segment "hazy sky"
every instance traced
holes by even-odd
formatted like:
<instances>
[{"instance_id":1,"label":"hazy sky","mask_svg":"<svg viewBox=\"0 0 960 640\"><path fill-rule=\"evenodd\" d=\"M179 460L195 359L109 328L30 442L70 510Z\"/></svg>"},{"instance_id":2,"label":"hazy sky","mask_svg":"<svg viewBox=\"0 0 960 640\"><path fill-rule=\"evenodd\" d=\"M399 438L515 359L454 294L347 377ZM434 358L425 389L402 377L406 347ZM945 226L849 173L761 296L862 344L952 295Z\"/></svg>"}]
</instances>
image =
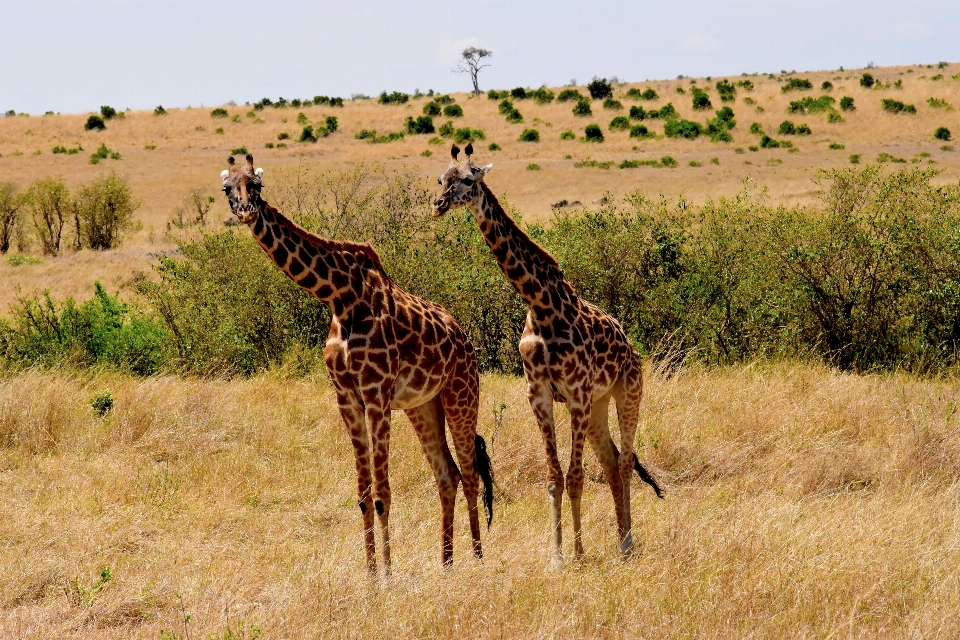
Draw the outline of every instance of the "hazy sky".
<instances>
[{"instance_id":1,"label":"hazy sky","mask_svg":"<svg viewBox=\"0 0 960 640\"><path fill-rule=\"evenodd\" d=\"M319 94L348 97L355 92L374 95L383 90L469 90L469 77L450 73L462 48L473 45L494 50L491 67L480 72L480 89L565 84L574 78L582 83L596 76L635 80L790 70L796 71L945 61L960 62L960 0L765 0L575 1L393 0L336 2L279 0L184 1L0 0L0 109L31 113L95 111L104 103L122 109L252 102L264 97L304 98Z\"/></svg>"}]
</instances>

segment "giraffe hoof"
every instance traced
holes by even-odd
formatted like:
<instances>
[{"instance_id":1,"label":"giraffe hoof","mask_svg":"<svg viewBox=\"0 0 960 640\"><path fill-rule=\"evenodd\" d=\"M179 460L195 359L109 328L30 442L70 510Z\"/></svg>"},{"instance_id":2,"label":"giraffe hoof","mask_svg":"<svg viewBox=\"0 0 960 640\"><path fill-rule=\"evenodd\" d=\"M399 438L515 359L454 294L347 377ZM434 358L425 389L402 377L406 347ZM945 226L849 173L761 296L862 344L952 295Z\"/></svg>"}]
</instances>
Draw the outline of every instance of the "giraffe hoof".
<instances>
[{"instance_id":1,"label":"giraffe hoof","mask_svg":"<svg viewBox=\"0 0 960 640\"><path fill-rule=\"evenodd\" d=\"M631 556L634 550L634 542L632 536L632 532L628 532L628 533L620 545L620 552L623 558L627 558Z\"/></svg>"},{"instance_id":2,"label":"giraffe hoof","mask_svg":"<svg viewBox=\"0 0 960 640\"><path fill-rule=\"evenodd\" d=\"M550 570L555 571L559 571L564 569L564 562L562 558L558 556L554 556L549 566Z\"/></svg>"}]
</instances>

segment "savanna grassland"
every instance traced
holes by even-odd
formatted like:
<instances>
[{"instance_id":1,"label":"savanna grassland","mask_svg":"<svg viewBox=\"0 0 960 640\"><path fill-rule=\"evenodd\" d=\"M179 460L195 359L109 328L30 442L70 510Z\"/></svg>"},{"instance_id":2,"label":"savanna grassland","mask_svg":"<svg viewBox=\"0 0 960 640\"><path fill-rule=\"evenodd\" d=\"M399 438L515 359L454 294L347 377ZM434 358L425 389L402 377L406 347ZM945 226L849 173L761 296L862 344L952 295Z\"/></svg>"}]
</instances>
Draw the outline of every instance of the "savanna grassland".
<instances>
[{"instance_id":1,"label":"savanna grassland","mask_svg":"<svg viewBox=\"0 0 960 640\"><path fill-rule=\"evenodd\" d=\"M0 117L0 169L22 191L39 179L59 174L72 191L112 171L124 176L139 206L116 248L73 250L67 228L60 256L45 255L28 222L0 266L0 540L0 636L32 638L569 637L957 637L960 633L960 392L956 368L960 285L960 153L933 133L942 126L960 137L960 64L730 77L736 99L722 102L717 77L615 85L620 111L591 101L592 117L574 116L571 102L510 99L524 121L509 123L496 100L454 93L464 116L432 119L482 131L475 158L496 165L487 183L557 257L577 289L616 314L647 358L637 452L665 487L664 501L634 479L635 555L619 560L613 511L600 465L588 454L584 512L585 559L572 562L569 508L564 510L567 566L548 570L549 515L541 441L517 371L515 340L523 313L469 220L426 216L452 140L436 132L377 143L355 137L364 129L388 137L422 114L427 95L396 106L371 100L284 108L223 105L227 117L212 117L213 106L126 113L99 131L83 130L89 114ZM217 179L229 152L244 146L266 170L264 197L305 225L375 242L397 283L447 305L477 342L483 368L479 431L489 444L496 480L494 525L483 536L484 561L471 558L464 504L458 501L453 569L439 567L439 504L434 483L406 415L394 413L391 450L393 576L370 577L363 562L353 456L318 349L327 315L292 286L241 230L221 227L228 213ZM635 106L658 111L669 102L682 118L704 125L725 105L733 110L732 142L666 137L662 118L631 119L649 128L644 138L608 126ZM169 224L190 215L190 192L214 197L206 226ZM323 127L335 115L338 129L314 142L298 142L304 126ZM832 96L817 113L788 113L793 100ZM569 413L557 408L561 460L569 451ZM712 108L693 110L693 86L705 89ZM884 160L863 174L817 174L822 169L860 168ZM779 133L783 120L810 127L810 135ZM883 99L914 105L916 113L885 111ZM601 125L603 143L582 141L588 124ZM791 78L809 79L812 88L782 91ZM120 158L89 159L102 143ZM631 89L656 91L658 99L628 98ZM539 143L518 140L527 129L537 129ZM878 82L870 89L859 84L865 71ZM48 288L52 306L31 297ZM584 202L553 212L551 202Z\"/></svg>"}]
</instances>

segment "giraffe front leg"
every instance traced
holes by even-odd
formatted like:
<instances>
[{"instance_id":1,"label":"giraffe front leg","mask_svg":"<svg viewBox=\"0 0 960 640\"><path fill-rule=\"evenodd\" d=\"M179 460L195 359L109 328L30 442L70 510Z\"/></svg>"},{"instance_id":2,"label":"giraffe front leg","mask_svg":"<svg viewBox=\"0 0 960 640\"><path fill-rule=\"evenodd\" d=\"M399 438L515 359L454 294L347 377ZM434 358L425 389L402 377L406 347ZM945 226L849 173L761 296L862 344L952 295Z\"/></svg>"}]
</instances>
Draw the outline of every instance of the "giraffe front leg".
<instances>
[{"instance_id":1,"label":"giraffe front leg","mask_svg":"<svg viewBox=\"0 0 960 640\"><path fill-rule=\"evenodd\" d=\"M635 356L630 366L615 389L615 393L622 450L619 457L619 471L622 484L622 506L624 513L624 531L621 538L620 551L624 558L633 552L634 544L632 533L631 494L631 477L634 470L635 453L634 448L642 394L642 372Z\"/></svg>"},{"instance_id":2,"label":"giraffe front leg","mask_svg":"<svg viewBox=\"0 0 960 640\"><path fill-rule=\"evenodd\" d=\"M390 410L368 404L366 410L366 417L370 433L370 447L372 455L373 481L373 504L380 527L381 537L381 551L383 567L386 574L390 574L391 556L389 526L389 513L391 502L391 494L389 482L388 462L390 431Z\"/></svg>"},{"instance_id":3,"label":"giraffe front leg","mask_svg":"<svg viewBox=\"0 0 960 640\"><path fill-rule=\"evenodd\" d=\"M582 399L578 402L573 400L568 401L571 415L571 431L572 439L569 466L566 479L566 485L571 504L571 513L574 532L574 553L577 561L584 555L581 530L581 502L584 483L583 457L584 445L589 428L590 410L589 399L585 403Z\"/></svg>"},{"instance_id":4,"label":"giraffe front leg","mask_svg":"<svg viewBox=\"0 0 960 640\"><path fill-rule=\"evenodd\" d=\"M371 491L372 479L371 474L369 444L363 409L355 394L349 392L338 392L338 405L354 450L357 479L358 503L362 517L367 568L372 573L376 571L374 528L374 503Z\"/></svg>"}]
</instances>

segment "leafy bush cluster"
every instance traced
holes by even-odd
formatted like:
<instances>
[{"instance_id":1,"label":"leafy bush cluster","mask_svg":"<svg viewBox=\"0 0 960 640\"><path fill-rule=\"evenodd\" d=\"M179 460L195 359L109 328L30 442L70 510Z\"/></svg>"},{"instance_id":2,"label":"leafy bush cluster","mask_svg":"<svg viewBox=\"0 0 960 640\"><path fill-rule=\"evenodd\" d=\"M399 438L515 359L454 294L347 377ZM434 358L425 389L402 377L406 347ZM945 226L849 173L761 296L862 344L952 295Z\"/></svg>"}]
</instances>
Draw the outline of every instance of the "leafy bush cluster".
<instances>
[{"instance_id":1,"label":"leafy bush cluster","mask_svg":"<svg viewBox=\"0 0 960 640\"><path fill-rule=\"evenodd\" d=\"M715 86L722 102L731 102L736 100L736 87L725 79L716 83Z\"/></svg>"},{"instance_id":2,"label":"leafy bush cluster","mask_svg":"<svg viewBox=\"0 0 960 640\"><path fill-rule=\"evenodd\" d=\"M790 102L788 110L789 113L812 114L834 111L834 107L835 99L830 96L824 95L815 99L809 96L807 96L799 100Z\"/></svg>"},{"instance_id":3,"label":"leafy bush cluster","mask_svg":"<svg viewBox=\"0 0 960 640\"><path fill-rule=\"evenodd\" d=\"M778 132L781 135L810 135L812 132L808 125L802 123L796 126L792 121L786 120L779 125Z\"/></svg>"},{"instance_id":4,"label":"leafy bush cluster","mask_svg":"<svg viewBox=\"0 0 960 640\"><path fill-rule=\"evenodd\" d=\"M571 88L567 88L562 90L557 97L557 102L579 101L585 97L577 90Z\"/></svg>"},{"instance_id":5,"label":"leafy bush cluster","mask_svg":"<svg viewBox=\"0 0 960 640\"><path fill-rule=\"evenodd\" d=\"M616 316L640 351L658 358L670 354L716 364L788 357L819 359L851 371L902 369L926 373L956 368L960 358L960 186L934 186L935 171L906 171L885 175L877 167L821 172L822 201L817 205L773 208L751 191L699 206L636 194L577 215L557 211L553 224L526 226L530 235L555 255L577 292ZM227 230L181 241L178 253L160 258L156 279L143 279L136 285L145 306L137 312L99 288L89 303L57 305L46 298L23 299L0 326L0 357L9 367L62 362L113 366L143 374L169 369L208 375L247 374L282 364L294 372L317 367L329 320L328 309L301 291L278 270L245 231ZM456 212L436 220L429 215L432 192L414 175L391 176L360 167L347 174L278 174L266 197L296 221L326 236L372 241L393 279L403 288L446 306L472 338L484 371L520 372L516 346L527 310L498 269L469 212ZM649 166L651 161L627 161L622 167ZM613 162L582 162L576 166L612 166ZM659 166L674 166L676 160L663 158Z\"/></svg>"},{"instance_id":6,"label":"leafy bush cluster","mask_svg":"<svg viewBox=\"0 0 960 640\"><path fill-rule=\"evenodd\" d=\"M886 111L894 113L901 113L916 114L916 109L914 105L910 104L905 104L901 101L892 99L881 99L882 108Z\"/></svg>"},{"instance_id":7,"label":"leafy bush cluster","mask_svg":"<svg viewBox=\"0 0 960 640\"><path fill-rule=\"evenodd\" d=\"M679 164L672 156L664 156L658 160L654 159L642 160L624 160L619 166L620 169L625 169L638 168L642 166L648 166L656 168L675 168Z\"/></svg>"},{"instance_id":8,"label":"leafy bush cluster","mask_svg":"<svg viewBox=\"0 0 960 640\"><path fill-rule=\"evenodd\" d=\"M455 117L463 117L463 110L461 106L456 104L451 104L443 107L443 116L454 118Z\"/></svg>"},{"instance_id":9,"label":"leafy bush cluster","mask_svg":"<svg viewBox=\"0 0 960 640\"><path fill-rule=\"evenodd\" d=\"M431 117L424 115L425 116L420 116L415 119L412 117L407 117L405 124L406 128L406 133L413 135L422 134L431 134L435 132L433 121Z\"/></svg>"},{"instance_id":10,"label":"leafy bush cluster","mask_svg":"<svg viewBox=\"0 0 960 640\"><path fill-rule=\"evenodd\" d=\"M488 99L493 100L501 100L505 99L509 97L510 92L506 90L499 91L492 89L487 92Z\"/></svg>"},{"instance_id":11,"label":"leafy bush cluster","mask_svg":"<svg viewBox=\"0 0 960 640\"><path fill-rule=\"evenodd\" d=\"M700 88L694 87L692 90L692 105L695 110L707 110L712 108L712 104L706 92Z\"/></svg>"},{"instance_id":12,"label":"leafy bush cluster","mask_svg":"<svg viewBox=\"0 0 960 640\"><path fill-rule=\"evenodd\" d=\"M378 103L383 105L396 104L404 104L408 102L410 98L409 94L396 91L388 94L386 91L382 91L378 98Z\"/></svg>"},{"instance_id":13,"label":"leafy bush cluster","mask_svg":"<svg viewBox=\"0 0 960 640\"><path fill-rule=\"evenodd\" d=\"M613 86L604 78L594 77L591 82L587 85L587 89L592 99L597 100L601 100L613 97Z\"/></svg>"},{"instance_id":14,"label":"leafy bush cluster","mask_svg":"<svg viewBox=\"0 0 960 640\"><path fill-rule=\"evenodd\" d=\"M781 92L785 93L796 90L811 90L813 86L810 80L801 78L789 78L786 84L781 87Z\"/></svg>"},{"instance_id":15,"label":"leafy bush cluster","mask_svg":"<svg viewBox=\"0 0 960 640\"><path fill-rule=\"evenodd\" d=\"M582 117L586 117L592 115L592 111L590 101L584 98L580 98L577 102L572 111L575 116Z\"/></svg>"},{"instance_id":16,"label":"leafy bush cluster","mask_svg":"<svg viewBox=\"0 0 960 640\"><path fill-rule=\"evenodd\" d=\"M323 126L319 124L313 125L307 125L303 127L298 141L316 143L318 139L327 137L338 130L339 125L337 116L326 116Z\"/></svg>"},{"instance_id":17,"label":"leafy bush cluster","mask_svg":"<svg viewBox=\"0 0 960 640\"><path fill-rule=\"evenodd\" d=\"M850 111L855 110L854 102L854 98L847 96L843 96L840 101L840 108L845 111Z\"/></svg>"},{"instance_id":18,"label":"leafy bush cluster","mask_svg":"<svg viewBox=\"0 0 960 640\"><path fill-rule=\"evenodd\" d=\"M510 100L504 99L499 105L499 113L505 116L507 122L512 123L523 123L523 116Z\"/></svg>"},{"instance_id":19,"label":"leafy bush cluster","mask_svg":"<svg viewBox=\"0 0 960 640\"><path fill-rule=\"evenodd\" d=\"M635 125L630 128L629 136L632 138L650 138L655 137L653 133L649 131L645 125L639 124L641 125Z\"/></svg>"},{"instance_id":20,"label":"leafy bush cluster","mask_svg":"<svg viewBox=\"0 0 960 640\"><path fill-rule=\"evenodd\" d=\"M703 127L697 122L686 120L673 119L666 122L664 128L664 134L668 137L676 138L681 137L689 139L694 139L703 133Z\"/></svg>"},{"instance_id":21,"label":"leafy bush cluster","mask_svg":"<svg viewBox=\"0 0 960 640\"><path fill-rule=\"evenodd\" d=\"M635 100L655 100L659 99L657 92L651 88L641 91L639 88L635 87L630 89L626 93L626 97Z\"/></svg>"},{"instance_id":22,"label":"leafy bush cluster","mask_svg":"<svg viewBox=\"0 0 960 640\"><path fill-rule=\"evenodd\" d=\"M621 102L611 97L604 100L603 104L603 108L609 110L622 110L623 106Z\"/></svg>"},{"instance_id":23,"label":"leafy bush cluster","mask_svg":"<svg viewBox=\"0 0 960 640\"><path fill-rule=\"evenodd\" d=\"M728 105L715 112L715 117L707 121L706 126L706 133L710 136L712 142L731 142L733 139L730 130L736 127L736 122L733 111Z\"/></svg>"},{"instance_id":24,"label":"leafy bush cluster","mask_svg":"<svg viewBox=\"0 0 960 640\"><path fill-rule=\"evenodd\" d=\"M604 138L603 132L599 126L595 124L590 124L585 127L584 141L593 142L603 142Z\"/></svg>"},{"instance_id":25,"label":"leafy bush cluster","mask_svg":"<svg viewBox=\"0 0 960 640\"><path fill-rule=\"evenodd\" d=\"M68 148L62 145L57 145L52 149L52 153L55 154L76 155L83 151L82 145L78 142L75 147Z\"/></svg>"},{"instance_id":26,"label":"leafy bush cluster","mask_svg":"<svg viewBox=\"0 0 960 640\"><path fill-rule=\"evenodd\" d=\"M224 108L215 108L210 113L211 117L216 118L225 118L229 117L228 111Z\"/></svg>"},{"instance_id":27,"label":"leafy bush cluster","mask_svg":"<svg viewBox=\"0 0 960 640\"><path fill-rule=\"evenodd\" d=\"M540 86L542 87L527 93L526 97L533 100L539 104L550 104L555 98L555 94L544 86Z\"/></svg>"},{"instance_id":28,"label":"leafy bush cluster","mask_svg":"<svg viewBox=\"0 0 960 640\"><path fill-rule=\"evenodd\" d=\"M864 73L861 78L859 82L860 86L869 89L873 87L877 83L873 76L869 73Z\"/></svg>"},{"instance_id":29,"label":"leafy bush cluster","mask_svg":"<svg viewBox=\"0 0 960 640\"><path fill-rule=\"evenodd\" d=\"M617 116L610 122L609 126L609 130L628 130L630 127L630 120L625 116Z\"/></svg>"},{"instance_id":30,"label":"leafy bush cluster","mask_svg":"<svg viewBox=\"0 0 960 640\"><path fill-rule=\"evenodd\" d=\"M934 138L938 140L947 141L951 140L951 134L950 130L946 127L938 127L934 133Z\"/></svg>"},{"instance_id":31,"label":"leafy bush cluster","mask_svg":"<svg viewBox=\"0 0 960 640\"><path fill-rule=\"evenodd\" d=\"M519 141L524 142L539 142L540 138L539 130L533 129L526 129L520 134Z\"/></svg>"}]
</instances>

